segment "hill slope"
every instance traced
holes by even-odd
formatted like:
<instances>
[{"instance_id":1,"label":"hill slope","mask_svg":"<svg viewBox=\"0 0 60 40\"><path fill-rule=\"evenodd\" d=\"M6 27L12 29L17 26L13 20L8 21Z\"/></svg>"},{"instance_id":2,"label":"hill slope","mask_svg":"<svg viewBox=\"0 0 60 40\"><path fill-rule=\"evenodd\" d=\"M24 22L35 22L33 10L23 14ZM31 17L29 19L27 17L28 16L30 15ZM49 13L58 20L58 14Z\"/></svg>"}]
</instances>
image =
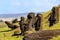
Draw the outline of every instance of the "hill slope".
<instances>
[{"instance_id":1,"label":"hill slope","mask_svg":"<svg viewBox=\"0 0 60 40\"><path fill-rule=\"evenodd\" d=\"M57 23L50 27L49 26L49 21L48 20L49 16L47 15L49 15L51 11L49 11L44 13L43 14L43 20L42 25L43 25L42 29L45 30L49 30L60 29L60 22ZM59 17L60 17L60 16L59 15ZM59 21L60 21L60 20L59 19Z\"/></svg>"},{"instance_id":2,"label":"hill slope","mask_svg":"<svg viewBox=\"0 0 60 40\"><path fill-rule=\"evenodd\" d=\"M7 25L3 23L0 23L0 26L1 28L0 28L0 40L22 40L23 36L19 36L18 38L10 36L13 34L14 30L13 31L10 31L8 32L6 30L11 30L8 28ZM48 16L50 14L51 10L48 11L43 13L43 20L42 20L42 30L54 30L54 29L60 29L60 22L58 22L58 23L53 25L53 26L49 27L49 21L48 21L49 16ZM53 37L53 39L50 40L60 40L60 36L57 36L57 37ZM60 10L59 10L60 11ZM59 16L60 17L60 16ZM60 21L60 20L59 20ZM4 25L3 24L4 24ZM3 26L4 26L4 27Z\"/></svg>"},{"instance_id":3,"label":"hill slope","mask_svg":"<svg viewBox=\"0 0 60 40\"><path fill-rule=\"evenodd\" d=\"M42 29L45 30L49 30L60 29L60 22L57 23L50 27L49 28L49 23L48 19L49 17L48 16L51 11L50 11L43 13L43 21L42 25L43 25ZM60 36L56 36L58 37L54 37L50 40L60 40ZM59 9L59 11L60 11L60 10ZM60 17L60 16L59 15L59 17ZM60 20L59 19L59 21L60 21Z\"/></svg>"}]
</instances>

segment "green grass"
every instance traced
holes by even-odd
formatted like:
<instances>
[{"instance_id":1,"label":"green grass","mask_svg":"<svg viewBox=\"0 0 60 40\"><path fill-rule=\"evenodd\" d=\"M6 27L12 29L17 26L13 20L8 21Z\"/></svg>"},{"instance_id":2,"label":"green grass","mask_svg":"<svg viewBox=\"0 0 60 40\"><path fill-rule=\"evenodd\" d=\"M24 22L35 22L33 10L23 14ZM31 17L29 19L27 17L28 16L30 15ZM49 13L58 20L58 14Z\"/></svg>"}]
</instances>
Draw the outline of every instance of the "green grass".
<instances>
[{"instance_id":1,"label":"green grass","mask_svg":"<svg viewBox=\"0 0 60 40\"><path fill-rule=\"evenodd\" d=\"M55 36L57 37L53 37L52 39L49 40L60 40L60 36Z\"/></svg>"},{"instance_id":2,"label":"green grass","mask_svg":"<svg viewBox=\"0 0 60 40\"><path fill-rule=\"evenodd\" d=\"M19 36L17 39L17 37L13 37L11 36L14 32L15 31L10 31L6 32L7 30L11 30L6 26L6 23L5 25L2 21L0 24L1 29L0 27L0 40L22 40L23 36ZM3 26L4 26L4 27L3 28Z\"/></svg>"},{"instance_id":3,"label":"green grass","mask_svg":"<svg viewBox=\"0 0 60 40\"><path fill-rule=\"evenodd\" d=\"M17 39L17 36L13 36L11 35L15 33L13 32L16 30L6 32L8 31L6 30L11 30L11 29L7 27L7 26L4 22L0 22L0 40L22 40L24 36L22 36L20 35ZM29 34L33 32L31 31L29 31Z\"/></svg>"}]
</instances>

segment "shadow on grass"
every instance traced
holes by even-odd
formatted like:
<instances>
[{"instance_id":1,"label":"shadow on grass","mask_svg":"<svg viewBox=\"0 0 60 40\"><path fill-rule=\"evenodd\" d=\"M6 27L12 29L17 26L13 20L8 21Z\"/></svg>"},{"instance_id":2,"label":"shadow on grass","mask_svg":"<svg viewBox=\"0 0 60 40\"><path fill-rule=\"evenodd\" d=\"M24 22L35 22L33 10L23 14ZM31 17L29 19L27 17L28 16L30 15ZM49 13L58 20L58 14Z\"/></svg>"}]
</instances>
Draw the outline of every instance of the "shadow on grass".
<instances>
[{"instance_id":1,"label":"shadow on grass","mask_svg":"<svg viewBox=\"0 0 60 40\"><path fill-rule=\"evenodd\" d=\"M13 30L6 30L4 31L0 31L1 32L8 32Z\"/></svg>"}]
</instances>

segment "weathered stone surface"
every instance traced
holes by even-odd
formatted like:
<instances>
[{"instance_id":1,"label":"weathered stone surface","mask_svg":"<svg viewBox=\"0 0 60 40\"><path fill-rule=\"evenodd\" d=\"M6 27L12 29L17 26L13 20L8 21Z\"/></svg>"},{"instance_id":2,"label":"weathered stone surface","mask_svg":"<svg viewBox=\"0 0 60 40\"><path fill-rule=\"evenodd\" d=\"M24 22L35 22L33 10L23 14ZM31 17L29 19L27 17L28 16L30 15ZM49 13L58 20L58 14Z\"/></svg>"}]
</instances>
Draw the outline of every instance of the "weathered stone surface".
<instances>
[{"instance_id":1,"label":"weathered stone surface","mask_svg":"<svg viewBox=\"0 0 60 40\"><path fill-rule=\"evenodd\" d=\"M36 16L35 21L36 19L35 24L35 29L36 31L40 30L42 25L41 26L42 22L42 14L38 13Z\"/></svg>"},{"instance_id":2,"label":"weathered stone surface","mask_svg":"<svg viewBox=\"0 0 60 40\"><path fill-rule=\"evenodd\" d=\"M60 35L60 29L56 29L58 30L42 30L35 32L37 33L28 34L24 36L23 40L47 40L52 38L52 37Z\"/></svg>"},{"instance_id":3,"label":"weathered stone surface","mask_svg":"<svg viewBox=\"0 0 60 40\"><path fill-rule=\"evenodd\" d=\"M8 28L15 29L18 27L14 25L13 24L7 21L4 22L7 24Z\"/></svg>"},{"instance_id":4,"label":"weathered stone surface","mask_svg":"<svg viewBox=\"0 0 60 40\"><path fill-rule=\"evenodd\" d=\"M22 35L26 32L27 26L26 28L27 25L25 23L25 17L21 17L20 23L21 35Z\"/></svg>"},{"instance_id":5,"label":"weathered stone surface","mask_svg":"<svg viewBox=\"0 0 60 40\"><path fill-rule=\"evenodd\" d=\"M17 18L13 20L12 23L14 23L18 22L18 19Z\"/></svg>"},{"instance_id":6,"label":"weathered stone surface","mask_svg":"<svg viewBox=\"0 0 60 40\"><path fill-rule=\"evenodd\" d=\"M55 7L53 7L52 10L49 20L50 24L49 26L53 26L56 20L55 15L56 17L55 12Z\"/></svg>"},{"instance_id":7,"label":"weathered stone surface","mask_svg":"<svg viewBox=\"0 0 60 40\"><path fill-rule=\"evenodd\" d=\"M34 12L30 12L27 16L28 26L29 28L27 29L31 30L33 28L31 27L35 27L34 26L35 14Z\"/></svg>"},{"instance_id":8,"label":"weathered stone surface","mask_svg":"<svg viewBox=\"0 0 60 40\"><path fill-rule=\"evenodd\" d=\"M59 7L53 7L51 11L52 11L50 14L50 16L48 20L49 20L50 24L49 26L52 26L58 22L59 20L58 8Z\"/></svg>"}]
</instances>

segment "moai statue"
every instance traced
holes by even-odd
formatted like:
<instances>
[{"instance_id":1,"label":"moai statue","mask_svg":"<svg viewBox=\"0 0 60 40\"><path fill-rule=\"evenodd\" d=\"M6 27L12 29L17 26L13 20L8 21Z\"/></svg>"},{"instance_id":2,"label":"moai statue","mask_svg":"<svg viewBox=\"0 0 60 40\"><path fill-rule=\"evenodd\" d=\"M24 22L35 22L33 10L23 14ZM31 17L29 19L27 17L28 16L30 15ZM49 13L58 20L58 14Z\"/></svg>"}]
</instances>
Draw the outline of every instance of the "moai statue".
<instances>
[{"instance_id":1,"label":"moai statue","mask_svg":"<svg viewBox=\"0 0 60 40\"><path fill-rule=\"evenodd\" d=\"M17 18L13 20L12 23L13 25L19 27L19 25L20 27L19 22Z\"/></svg>"},{"instance_id":2,"label":"moai statue","mask_svg":"<svg viewBox=\"0 0 60 40\"><path fill-rule=\"evenodd\" d=\"M14 25L8 21L5 21L6 25L7 23L8 28L11 28L13 30L17 28L18 27L20 26Z\"/></svg>"},{"instance_id":3,"label":"moai statue","mask_svg":"<svg viewBox=\"0 0 60 40\"><path fill-rule=\"evenodd\" d=\"M36 20L35 23L35 30L38 31L42 28L41 25L42 27L41 23L42 25L42 14L38 13L35 20Z\"/></svg>"},{"instance_id":4,"label":"moai statue","mask_svg":"<svg viewBox=\"0 0 60 40\"><path fill-rule=\"evenodd\" d=\"M17 18L13 20L12 23L14 23L18 22L18 19Z\"/></svg>"},{"instance_id":5,"label":"moai statue","mask_svg":"<svg viewBox=\"0 0 60 40\"><path fill-rule=\"evenodd\" d=\"M58 14L60 16L60 5L58 5ZM60 17L59 17L59 20L60 20ZM60 21L59 22L60 22Z\"/></svg>"},{"instance_id":6,"label":"moai statue","mask_svg":"<svg viewBox=\"0 0 60 40\"><path fill-rule=\"evenodd\" d=\"M60 16L59 18L60 14L60 5L58 6L53 7L51 11L52 11L49 19L50 25L50 26L54 26L52 25L55 24L59 22L60 22L59 19L60 21Z\"/></svg>"},{"instance_id":7,"label":"moai statue","mask_svg":"<svg viewBox=\"0 0 60 40\"><path fill-rule=\"evenodd\" d=\"M27 27L27 24L25 24L25 18L23 17L21 17L20 24L21 34L19 35L25 35L25 33L27 30L26 31Z\"/></svg>"},{"instance_id":8,"label":"moai statue","mask_svg":"<svg viewBox=\"0 0 60 40\"><path fill-rule=\"evenodd\" d=\"M34 12L30 12L27 16L28 24L29 30L33 30L31 29L35 26L34 25L35 13Z\"/></svg>"},{"instance_id":9,"label":"moai statue","mask_svg":"<svg viewBox=\"0 0 60 40\"><path fill-rule=\"evenodd\" d=\"M53 7L51 11L52 11L50 14L50 16L48 20L49 20L50 24L49 25L50 27L54 25L52 24L56 24L57 23L59 18L58 17L58 8L57 7Z\"/></svg>"},{"instance_id":10,"label":"moai statue","mask_svg":"<svg viewBox=\"0 0 60 40\"><path fill-rule=\"evenodd\" d=\"M55 16L56 14L55 19L56 17L56 22L54 23L58 23L60 19L59 15L60 17L60 5L56 6L55 7Z\"/></svg>"}]
</instances>

